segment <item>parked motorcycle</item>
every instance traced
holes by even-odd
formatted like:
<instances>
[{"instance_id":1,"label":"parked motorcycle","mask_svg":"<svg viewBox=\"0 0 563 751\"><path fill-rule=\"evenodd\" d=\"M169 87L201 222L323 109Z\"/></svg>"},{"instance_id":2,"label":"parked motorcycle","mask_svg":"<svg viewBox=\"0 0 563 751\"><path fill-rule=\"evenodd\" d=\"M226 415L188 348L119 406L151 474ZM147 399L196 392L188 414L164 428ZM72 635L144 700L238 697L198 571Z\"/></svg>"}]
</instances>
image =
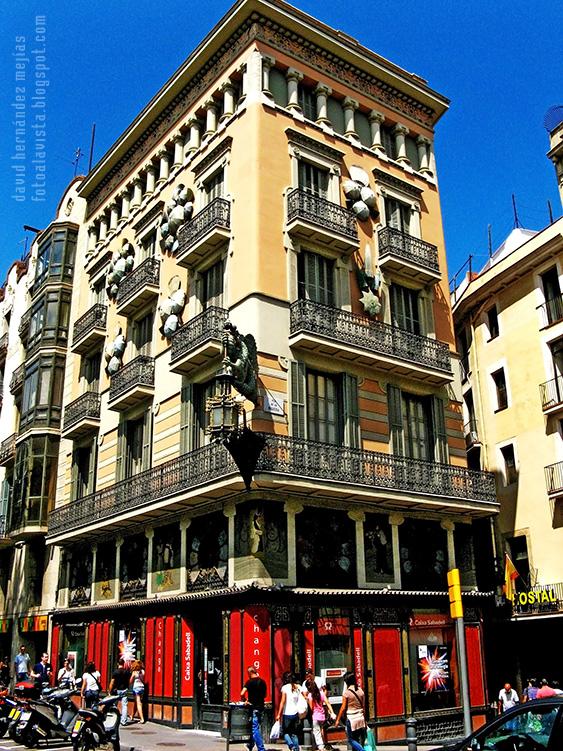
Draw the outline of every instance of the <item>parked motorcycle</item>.
<instances>
[{"instance_id":1,"label":"parked motorcycle","mask_svg":"<svg viewBox=\"0 0 563 751\"><path fill-rule=\"evenodd\" d=\"M103 747L110 747L115 751L120 751L120 740L119 736L120 720L120 714L116 705L126 691L118 691L117 695L110 695L99 701L95 708L83 709L78 710L78 716L75 720L72 732L72 741L73 751L91 751Z\"/></svg>"},{"instance_id":2,"label":"parked motorcycle","mask_svg":"<svg viewBox=\"0 0 563 751\"><path fill-rule=\"evenodd\" d=\"M10 716L12 712L18 705L18 701L10 696L7 695L0 697L0 738L3 738L7 731L12 720Z\"/></svg>"},{"instance_id":3,"label":"parked motorcycle","mask_svg":"<svg viewBox=\"0 0 563 751\"><path fill-rule=\"evenodd\" d=\"M21 741L27 748L37 747L40 741L56 738L70 740L71 734L78 711L71 697L78 692L71 689L53 689L43 692L42 699L29 702L29 711L22 715L19 725L19 730Z\"/></svg>"}]
</instances>

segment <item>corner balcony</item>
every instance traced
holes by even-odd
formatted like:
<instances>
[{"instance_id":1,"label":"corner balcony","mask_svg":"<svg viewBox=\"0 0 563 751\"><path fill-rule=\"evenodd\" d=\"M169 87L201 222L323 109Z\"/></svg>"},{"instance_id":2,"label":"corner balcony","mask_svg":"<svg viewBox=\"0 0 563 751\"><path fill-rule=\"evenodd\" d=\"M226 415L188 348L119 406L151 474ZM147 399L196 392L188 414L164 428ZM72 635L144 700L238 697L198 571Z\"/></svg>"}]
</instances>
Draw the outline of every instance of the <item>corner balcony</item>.
<instances>
[{"instance_id":1,"label":"corner balcony","mask_svg":"<svg viewBox=\"0 0 563 751\"><path fill-rule=\"evenodd\" d=\"M15 454L16 448L16 434L14 433L0 443L0 466L4 466L8 465L14 461Z\"/></svg>"},{"instance_id":2,"label":"corner balcony","mask_svg":"<svg viewBox=\"0 0 563 751\"><path fill-rule=\"evenodd\" d=\"M94 350L102 344L106 335L107 311L107 306L100 304L95 304L82 316L75 323L73 329L73 338L71 347L71 351L77 354L84 355Z\"/></svg>"},{"instance_id":3,"label":"corner balcony","mask_svg":"<svg viewBox=\"0 0 563 751\"><path fill-rule=\"evenodd\" d=\"M194 370L220 358L222 351L222 337L224 324L228 317L228 311L222 308L210 307L184 324L173 336L171 347L171 371L188 375Z\"/></svg>"},{"instance_id":4,"label":"corner balcony","mask_svg":"<svg viewBox=\"0 0 563 751\"><path fill-rule=\"evenodd\" d=\"M542 408L545 415L553 415L563 413L563 376L557 377L539 385Z\"/></svg>"},{"instance_id":5,"label":"corner balcony","mask_svg":"<svg viewBox=\"0 0 563 751\"><path fill-rule=\"evenodd\" d=\"M364 509L372 503L377 510L387 503L393 508L406 508L482 517L498 511L493 474L450 465L429 462L383 453L264 433L266 444L258 460L253 484L259 491L319 499L339 501L349 507L359 503ZM67 538L99 535L101 529L119 529L132 523L148 523L220 498L226 499L241 492L245 486L233 461L223 444L210 444L89 495L56 508L49 516L49 542L55 544Z\"/></svg>"},{"instance_id":6,"label":"corner balcony","mask_svg":"<svg viewBox=\"0 0 563 751\"><path fill-rule=\"evenodd\" d=\"M16 368L13 372L10 380L9 387L11 394L15 396L20 394L22 390L23 386L24 379L25 373L25 366L22 362L22 364Z\"/></svg>"},{"instance_id":7,"label":"corner balcony","mask_svg":"<svg viewBox=\"0 0 563 751\"><path fill-rule=\"evenodd\" d=\"M124 411L154 396L154 377L155 371L154 358L144 355L139 355L129 363L125 365L115 374L111 378L108 404L108 408L117 411Z\"/></svg>"},{"instance_id":8,"label":"corner balcony","mask_svg":"<svg viewBox=\"0 0 563 751\"><path fill-rule=\"evenodd\" d=\"M314 242L338 251L351 252L358 249L359 243L356 217L351 211L320 196L314 195L300 188L296 188L287 195L287 211L286 230L290 235L295 236L303 240Z\"/></svg>"},{"instance_id":9,"label":"corner balcony","mask_svg":"<svg viewBox=\"0 0 563 751\"><path fill-rule=\"evenodd\" d=\"M26 499L25 504L12 504L8 522L7 533L12 541L25 540L37 536L42 536L46 534L47 530L47 525L48 509L50 502L47 496L31 496Z\"/></svg>"},{"instance_id":10,"label":"corner balcony","mask_svg":"<svg viewBox=\"0 0 563 751\"><path fill-rule=\"evenodd\" d=\"M99 429L100 423L100 418L101 396L96 392L86 392L65 407L63 424L62 437L74 440L82 437Z\"/></svg>"},{"instance_id":11,"label":"corner balcony","mask_svg":"<svg viewBox=\"0 0 563 751\"><path fill-rule=\"evenodd\" d=\"M399 376L410 377L437 385L449 384L453 379L449 347L445 343L345 311L308 300L298 300L290 307L290 334L289 343L291 347L330 359L338 358L346 362L351 362L376 368Z\"/></svg>"},{"instance_id":12,"label":"corner balcony","mask_svg":"<svg viewBox=\"0 0 563 751\"><path fill-rule=\"evenodd\" d=\"M229 240L231 232L230 215L231 211L230 202L223 198L215 198L178 231L178 243L177 260L180 266L190 267L196 265L208 256L219 246Z\"/></svg>"},{"instance_id":13,"label":"corner balcony","mask_svg":"<svg viewBox=\"0 0 563 751\"><path fill-rule=\"evenodd\" d=\"M147 305L158 300L160 279L160 260L150 257L145 260L122 279L117 293L116 304L118 314L130 317Z\"/></svg>"},{"instance_id":14,"label":"corner balcony","mask_svg":"<svg viewBox=\"0 0 563 751\"><path fill-rule=\"evenodd\" d=\"M441 273L438 262L438 251L436 246L391 227L385 227L378 232L379 264L381 270L405 274L411 279L416 280L425 285L437 283L441 278Z\"/></svg>"}]
</instances>

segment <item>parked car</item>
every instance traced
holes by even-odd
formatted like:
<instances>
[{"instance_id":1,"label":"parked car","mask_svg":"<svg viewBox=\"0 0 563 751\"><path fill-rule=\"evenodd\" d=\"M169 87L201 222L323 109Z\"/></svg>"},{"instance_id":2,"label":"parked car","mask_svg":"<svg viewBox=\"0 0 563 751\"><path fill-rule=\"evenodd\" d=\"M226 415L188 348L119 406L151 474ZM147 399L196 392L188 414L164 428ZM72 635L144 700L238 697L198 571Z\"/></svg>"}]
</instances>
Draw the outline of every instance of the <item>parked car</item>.
<instances>
[{"instance_id":1,"label":"parked car","mask_svg":"<svg viewBox=\"0 0 563 751\"><path fill-rule=\"evenodd\" d=\"M563 695L552 698L532 701L517 705L483 726L462 741L435 748L439 751L563 751Z\"/></svg>"}]
</instances>

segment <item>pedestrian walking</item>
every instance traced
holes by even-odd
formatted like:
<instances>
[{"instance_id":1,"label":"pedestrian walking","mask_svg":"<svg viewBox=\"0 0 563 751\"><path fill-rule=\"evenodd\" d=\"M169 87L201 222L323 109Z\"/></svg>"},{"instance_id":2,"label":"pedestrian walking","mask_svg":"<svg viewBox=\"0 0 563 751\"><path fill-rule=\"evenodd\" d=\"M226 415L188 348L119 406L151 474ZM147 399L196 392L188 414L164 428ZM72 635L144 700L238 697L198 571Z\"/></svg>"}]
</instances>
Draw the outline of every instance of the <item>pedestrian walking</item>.
<instances>
[{"instance_id":1,"label":"pedestrian walking","mask_svg":"<svg viewBox=\"0 0 563 751\"><path fill-rule=\"evenodd\" d=\"M34 679L36 686L40 687L44 684L49 684L52 676L52 667L49 661L49 657L47 653L43 652L40 660L33 668L31 672L31 677Z\"/></svg>"},{"instance_id":2,"label":"pedestrian walking","mask_svg":"<svg viewBox=\"0 0 563 751\"><path fill-rule=\"evenodd\" d=\"M101 685L100 681L101 677L99 671L96 670L94 662L90 661L86 666L85 671L82 676L81 691L82 700L86 708L90 708L98 702L99 696L101 689Z\"/></svg>"},{"instance_id":3,"label":"pedestrian walking","mask_svg":"<svg viewBox=\"0 0 563 751\"><path fill-rule=\"evenodd\" d=\"M261 731L261 725L267 688L265 681L260 677L257 670L252 666L247 669L248 679L241 690L241 698L251 709L252 715L251 736L247 744L248 751L252 751L255 745L259 751L265 751L264 743Z\"/></svg>"},{"instance_id":4,"label":"pedestrian walking","mask_svg":"<svg viewBox=\"0 0 563 751\"><path fill-rule=\"evenodd\" d=\"M548 680L545 678L541 680L541 684L536 697L539 699L552 697L557 695L557 693L549 684Z\"/></svg>"},{"instance_id":5,"label":"pedestrian walking","mask_svg":"<svg viewBox=\"0 0 563 751\"><path fill-rule=\"evenodd\" d=\"M129 724L128 707L128 697L127 692L129 688L131 676L131 671L126 668L124 658L118 659L118 665L112 676L108 689L110 694L114 694L120 691L124 692L121 697L121 726Z\"/></svg>"},{"instance_id":6,"label":"pedestrian walking","mask_svg":"<svg viewBox=\"0 0 563 751\"><path fill-rule=\"evenodd\" d=\"M513 707L520 701L515 690L512 688L510 683L506 683L499 693L498 702L498 712L500 714Z\"/></svg>"},{"instance_id":7,"label":"pedestrian walking","mask_svg":"<svg viewBox=\"0 0 563 751\"><path fill-rule=\"evenodd\" d=\"M308 695L308 703L311 711L313 735L316 747L320 751L324 750L326 746L325 741L325 727L326 723L329 718L334 721L336 716L324 692L318 686L314 680L308 680L306 684Z\"/></svg>"},{"instance_id":8,"label":"pedestrian walking","mask_svg":"<svg viewBox=\"0 0 563 751\"><path fill-rule=\"evenodd\" d=\"M533 700L537 698L538 689L537 682L535 678L527 678L527 684L523 691L522 700L523 703Z\"/></svg>"},{"instance_id":9,"label":"pedestrian walking","mask_svg":"<svg viewBox=\"0 0 563 751\"><path fill-rule=\"evenodd\" d=\"M17 682L27 681L29 679L31 670L31 659L29 654L26 649L25 645L22 644L19 651L14 660L14 670Z\"/></svg>"},{"instance_id":10,"label":"pedestrian walking","mask_svg":"<svg viewBox=\"0 0 563 751\"><path fill-rule=\"evenodd\" d=\"M364 745L366 740L367 728L364 710L365 698L363 690L356 685L355 673L349 671L344 676L345 688L342 699L342 704L336 719L336 725L340 723L343 714L346 713L346 733L349 743L354 751L364 751Z\"/></svg>"},{"instance_id":11,"label":"pedestrian walking","mask_svg":"<svg viewBox=\"0 0 563 751\"><path fill-rule=\"evenodd\" d=\"M140 722L145 724L145 720L143 710L143 701L145 690L145 674L143 662L137 660L132 663L131 670L130 683L134 696L135 703L134 703L132 715L133 722L137 713Z\"/></svg>"},{"instance_id":12,"label":"pedestrian walking","mask_svg":"<svg viewBox=\"0 0 563 751\"><path fill-rule=\"evenodd\" d=\"M301 729L299 712L300 706L300 699L303 703L303 697L301 692L301 688L296 678L293 674L287 672L283 674L280 703L276 719L281 723L281 732L288 747L289 751L299 751L299 742L298 735Z\"/></svg>"}]
</instances>

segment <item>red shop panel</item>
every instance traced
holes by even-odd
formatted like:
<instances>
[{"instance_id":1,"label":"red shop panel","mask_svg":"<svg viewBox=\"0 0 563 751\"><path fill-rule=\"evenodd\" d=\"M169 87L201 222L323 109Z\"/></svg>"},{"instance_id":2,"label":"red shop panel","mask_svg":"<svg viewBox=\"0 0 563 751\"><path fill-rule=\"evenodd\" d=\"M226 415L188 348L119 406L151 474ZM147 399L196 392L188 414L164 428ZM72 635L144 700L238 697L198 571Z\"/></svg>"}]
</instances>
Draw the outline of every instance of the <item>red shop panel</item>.
<instances>
[{"instance_id":1,"label":"red shop panel","mask_svg":"<svg viewBox=\"0 0 563 751\"><path fill-rule=\"evenodd\" d=\"M56 677L59 669L60 642L61 628L59 625L55 624L52 629L51 640L51 645L50 662L52 666L54 675Z\"/></svg>"},{"instance_id":2,"label":"red shop panel","mask_svg":"<svg viewBox=\"0 0 563 751\"><path fill-rule=\"evenodd\" d=\"M479 626L465 626L467 660L469 677L470 693L470 703L472 707L485 705L485 697L482 654L481 647L480 630Z\"/></svg>"},{"instance_id":3,"label":"red shop panel","mask_svg":"<svg viewBox=\"0 0 563 751\"><path fill-rule=\"evenodd\" d=\"M376 714L378 718L404 714L403 675L401 649L401 637L399 628L376 628L373 633L374 664L375 676Z\"/></svg>"},{"instance_id":4,"label":"red shop panel","mask_svg":"<svg viewBox=\"0 0 563 751\"><path fill-rule=\"evenodd\" d=\"M154 618L154 663L153 696L163 696L164 662L164 617L159 616Z\"/></svg>"},{"instance_id":5,"label":"red shop panel","mask_svg":"<svg viewBox=\"0 0 563 751\"><path fill-rule=\"evenodd\" d=\"M96 666L101 674L101 682L102 686L107 687L109 683L109 643L110 623L106 621L102 624L100 640L100 651L99 662Z\"/></svg>"},{"instance_id":6,"label":"red shop panel","mask_svg":"<svg viewBox=\"0 0 563 751\"><path fill-rule=\"evenodd\" d=\"M86 663L92 661L94 658L94 650L95 628L95 623L90 623L86 628L87 645L86 656Z\"/></svg>"},{"instance_id":7,"label":"red shop panel","mask_svg":"<svg viewBox=\"0 0 563 751\"><path fill-rule=\"evenodd\" d=\"M234 611L230 613L229 632L229 650L230 700L234 702L239 701L243 683L246 681L246 676L243 681L242 664L242 613L239 611Z\"/></svg>"},{"instance_id":8,"label":"red shop panel","mask_svg":"<svg viewBox=\"0 0 563 751\"><path fill-rule=\"evenodd\" d=\"M164 661L164 669L163 696L168 697L174 697L175 660L176 641L175 634L175 630L176 620L175 616L167 616L165 620L164 633L165 644Z\"/></svg>"},{"instance_id":9,"label":"red shop panel","mask_svg":"<svg viewBox=\"0 0 563 751\"><path fill-rule=\"evenodd\" d=\"M291 659L292 649L291 634L288 628L276 628L274 631L273 643L274 655L274 665L273 667L275 679L274 689L274 695L275 709L279 706L281 694L281 683L283 674L291 670Z\"/></svg>"},{"instance_id":10,"label":"red shop panel","mask_svg":"<svg viewBox=\"0 0 563 751\"><path fill-rule=\"evenodd\" d=\"M194 634L192 626L190 622L182 617L181 626L180 663L181 667L180 698L192 698L194 694Z\"/></svg>"},{"instance_id":11,"label":"red shop panel","mask_svg":"<svg viewBox=\"0 0 563 751\"><path fill-rule=\"evenodd\" d=\"M147 618L145 626L145 654L146 658L145 665L146 681L148 685L148 692L150 696L154 695L154 657L155 653L154 646L154 618Z\"/></svg>"},{"instance_id":12,"label":"red shop panel","mask_svg":"<svg viewBox=\"0 0 563 751\"><path fill-rule=\"evenodd\" d=\"M361 628L354 628L353 631L354 661L354 669L356 680L356 684L363 689L365 688L364 681L364 673L363 666L364 662L363 655L363 633Z\"/></svg>"},{"instance_id":13,"label":"red shop panel","mask_svg":"<svg viewBox=\"0 0 563 751\"><path fill-rule=\"evenodd\" d=\"M257 606L251 606L245 610L243 618L243 635L244 661L245 667L254 666L267 685L266 701L271 701L272 692L271 687L271 676L272 672L271 661L271 641L270 618L269 612L265 607Z\"/></svg>"}]
</instances>

